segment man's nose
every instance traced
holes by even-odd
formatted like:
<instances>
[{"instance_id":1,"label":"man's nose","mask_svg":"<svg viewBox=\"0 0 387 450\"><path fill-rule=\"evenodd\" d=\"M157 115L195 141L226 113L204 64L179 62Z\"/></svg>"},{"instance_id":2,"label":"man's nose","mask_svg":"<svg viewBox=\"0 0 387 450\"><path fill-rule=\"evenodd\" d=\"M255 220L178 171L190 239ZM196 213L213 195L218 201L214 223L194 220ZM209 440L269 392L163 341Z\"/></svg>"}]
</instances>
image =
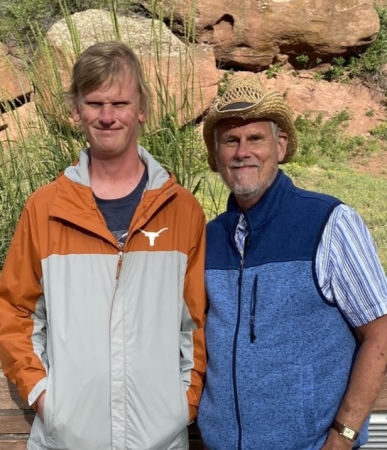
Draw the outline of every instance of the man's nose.
<instances>
[{"instance_id":1,"label":"man's nose","mask_svg":"<svg viewBox=\"0 0 387 450\"><path fill-rule=\"evenodd\" d=\"M99 118L102 123L106 124L110 124L114 122L115 120L115 113L113 105L109 103L105 103L101 105Z\"/></svg>"},{"instance_id":2,"label":"man's nose","mask_svg":"<svg viewBox=\"0 0 387 450\"><path fill-rule=\"evenodd\" d=\"M244 159L249 156L250 152L248 147L248 143L247 140L242 138L239 142L236 151L236 158L240 159Z\"/></svg>"}]
</instances>

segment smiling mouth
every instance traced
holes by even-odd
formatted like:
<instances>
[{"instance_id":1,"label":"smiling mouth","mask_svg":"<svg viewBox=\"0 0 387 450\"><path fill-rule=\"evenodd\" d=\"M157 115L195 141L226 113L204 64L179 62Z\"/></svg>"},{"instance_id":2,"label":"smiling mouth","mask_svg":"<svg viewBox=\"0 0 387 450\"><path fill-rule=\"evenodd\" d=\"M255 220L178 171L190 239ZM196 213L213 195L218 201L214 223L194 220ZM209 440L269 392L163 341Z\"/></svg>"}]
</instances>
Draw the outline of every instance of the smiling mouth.
<instances>
[{"instance_id":1,"label":"smiling mouth","mask_svg":"<svg viewBox=\"0 0 387 450\"><path fill-rule=\"evenodd\" d=\"M95 130L99 133L104 134L112 134L116 133L121 130L119 129L103 128L98 128Z\"/></svg>"},{"instance_id":2,"label":"smiling mouth","mask_svg":"<svg viewBox=\"0 0 387 450\"><path fill-rule=\"evenodd\" d=\"M258 168L258 166L256 165L244 165L242 166L231 166L231 169L236 170L241 169L245 169Z\"/></svg>"}]
</instances>

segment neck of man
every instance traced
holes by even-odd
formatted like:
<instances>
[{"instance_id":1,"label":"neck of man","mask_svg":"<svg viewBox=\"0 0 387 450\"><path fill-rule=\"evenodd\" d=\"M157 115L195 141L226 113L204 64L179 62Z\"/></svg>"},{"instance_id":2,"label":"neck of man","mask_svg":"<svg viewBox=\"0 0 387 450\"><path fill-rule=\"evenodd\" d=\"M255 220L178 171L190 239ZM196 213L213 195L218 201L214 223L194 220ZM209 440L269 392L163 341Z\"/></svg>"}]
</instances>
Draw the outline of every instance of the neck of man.
<instances>
[{"instance_id":1,"label":"neck of man","mask_svg":"<svg viewBox=\"0 0 387 450\"><path fill-rule=\"evenodd\" d=\"M132 192L136 187L140 181L144 173L145 165L136 153L135 155L124 155L123 157L112 159L99 159L91 156L89 168L90 184L93 192L98 198L105 199L115 199L124 197Z\"/></svg>"}]
</instances>

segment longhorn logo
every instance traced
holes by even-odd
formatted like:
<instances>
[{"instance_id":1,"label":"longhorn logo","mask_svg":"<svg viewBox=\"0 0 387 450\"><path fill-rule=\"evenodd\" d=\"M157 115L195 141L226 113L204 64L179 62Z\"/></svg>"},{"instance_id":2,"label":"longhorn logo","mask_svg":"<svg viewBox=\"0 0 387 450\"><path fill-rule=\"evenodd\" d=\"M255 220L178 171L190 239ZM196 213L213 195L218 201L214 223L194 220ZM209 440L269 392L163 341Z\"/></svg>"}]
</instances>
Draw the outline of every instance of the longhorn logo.
<instances>
[{"instance_id":1,"label":"longhorn logo","mask_svg":"<svg viewBox=\"0 0 387 450\"><path fill-rule=\"evenodd\" d=\"M160 237L159 236L163 231L168 230L168 228L164 228L162 229L161 229L157 232L148 232L141 229L140 230L145 236L149 238L149 242L150 246L154 246L156 237Z\"/></svg>"}]
</instances>

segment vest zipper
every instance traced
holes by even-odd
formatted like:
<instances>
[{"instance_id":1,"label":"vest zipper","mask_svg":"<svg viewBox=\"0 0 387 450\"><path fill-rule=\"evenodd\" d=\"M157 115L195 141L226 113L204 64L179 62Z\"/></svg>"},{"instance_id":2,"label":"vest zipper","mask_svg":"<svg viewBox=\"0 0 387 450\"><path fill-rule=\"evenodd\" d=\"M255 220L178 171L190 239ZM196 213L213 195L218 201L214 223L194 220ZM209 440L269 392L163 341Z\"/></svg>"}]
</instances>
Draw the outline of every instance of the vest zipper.
<instances>
[{"instance_id":1,"label":"vest zipper","mask_svg":"<svg viewBox=\"0 0 387 450\"><path fill-rule=\"evenodd\" d=\"M234 337L233 344L233 366L232 370L235 410L238 429L238 450L242 450L242 430L240 413L238 397L237 382L237 366L236 362L237 346L238 336L240 324L241 307L242 297L242 287L244 264L244 257L241 257L239 269L238 280L238 308L237 319Z\"/></svg>"},{"instance_id":2,"label":"vest zipper","mask_svg":"<svg viewBox=\"0 0 387 450\"><path fill-rule=\"evenodd\" d=\"M237 344L241 317L242 295L243 272L244 270L246 250L249 244L250 240L250 233L248 232L244 242L243 252L239 252L234 239L233 241L236 249L240 257L239 272L237 281L238 285L237 317L234 337L233 342L233 352L232 373L233 385L234 397L235 411L238 430L238 445L237 449L242 450L242 428L239 404L238 398L237 379L237 366L236 362L237 348Z\"/></svg>"}]
</instances>

